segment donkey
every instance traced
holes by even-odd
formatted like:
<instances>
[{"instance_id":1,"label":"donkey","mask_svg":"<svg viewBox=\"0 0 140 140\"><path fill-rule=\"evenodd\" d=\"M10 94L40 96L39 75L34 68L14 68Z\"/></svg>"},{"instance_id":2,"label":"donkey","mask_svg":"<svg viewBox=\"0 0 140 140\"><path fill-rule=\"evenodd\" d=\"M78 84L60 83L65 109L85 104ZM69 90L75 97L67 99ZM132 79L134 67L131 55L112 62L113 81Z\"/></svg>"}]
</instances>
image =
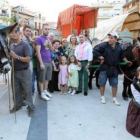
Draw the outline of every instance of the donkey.
<instances>
[{"instance_id":1,"label":"donkey","mask_svg":"<svg viewBox=\"0 0 140 140\"><path fill-rule=\"evenodd\" d=\"M7 38L7 37L17 25L17 23L14 24L14 25L6 27L7 28L0 29L0 73L7 73L11 68L9 63L10 57L9 53L10 51L8 47Z\"/></svg>"}]
</instances>

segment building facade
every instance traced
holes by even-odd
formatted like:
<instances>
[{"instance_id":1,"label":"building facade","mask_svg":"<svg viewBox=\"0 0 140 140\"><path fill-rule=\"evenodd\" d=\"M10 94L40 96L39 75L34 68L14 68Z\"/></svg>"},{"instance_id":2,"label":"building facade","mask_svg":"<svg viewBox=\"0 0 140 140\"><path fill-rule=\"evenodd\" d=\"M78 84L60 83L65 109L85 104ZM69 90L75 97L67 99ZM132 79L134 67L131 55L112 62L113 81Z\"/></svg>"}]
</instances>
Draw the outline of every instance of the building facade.
<instances>
[{"instance_id":1,"label":"building facade","mask_svg":"<svg viewBox=\"0 0 140 140\"><path fill-rule=\"evenodd\" d=\"M11 18L11 7L9 3L7 2L9 1L4 0L0 0L0 28L7 26L9 23L7 19Z\"/></svg>"},{"instance_id":2,"label":"building facade","mask_svg":"<svg viewBox=\"0 0 140 140\"><path fill-rule=\"evenodd\" d=\"M125 0L94 0L94 3L93 1L92 6L98 8L98 21L102 21L108 19L109 19L115 16L122 15L123 13L123 7L126 2Z\"/></svg>"},{"instance_id":3,"label":"building facade","mask_svg":"<svg viewBox=\"0 0 140 140\"><path fill-rule=\"evenodd\" d=\"M35 28L35 35L37 36L41 34L42 34L42 27L45 22L46 22L46 18L41 14L43 13L37 12L33 13L35 14L34 22Z\"/></svg>"},{"instance_id":4,"label":"building facade","mask_svg":"<svg viewBox=\"0 0 140 140\"><path fill-rule=\"evenodd\" d=\"M55 22L46 22L50 27L50 33L53 33L55 35L54 38L60 40L61 40L61 36L60 35L56 29L57 23Z\"/></svg>"},{"instance_id":5,"label":"building facade","mask_svg":"<svg viewBox=\"0 0 140 140\"><path fill-rule=\"evenodd\" d=\"M123 6L123 10L124 14L128 13L139 12L140 14L140 0L128 0L126 4Z\"/></svg>"},{"instance_id":6,"label":"building facade","mask_svg":"<svg viewBox=\"0 0 140 140\"><path fill-rule=\"evenodd\" d=\"M17 22L20 24L21 24L22 19L27 18L29 20L29 24L34 30L34 13L33 12L28 10L23 7L25 6L18 5L20 6L13 7L12 10L12 15L16 15Z\"/></svg>"},{"instance_id":7,"label":"building facade","mask_svg":"<svg viewBox=\"0 0 140 140\"><path fill-rule=\"evenodd\" d=\"M44 24L46 19L45 18L40 12L34 12L27 9L20 5L20 6L13 7L12 10L12 14L15 14L16 15L16 19L17 19L19 24L21 24L21 22L23 18L27 18L29 20L29 24L32 28L33 30L33 34L37 36L41 34L42 25Z\"/></svg>"}]
</instances>

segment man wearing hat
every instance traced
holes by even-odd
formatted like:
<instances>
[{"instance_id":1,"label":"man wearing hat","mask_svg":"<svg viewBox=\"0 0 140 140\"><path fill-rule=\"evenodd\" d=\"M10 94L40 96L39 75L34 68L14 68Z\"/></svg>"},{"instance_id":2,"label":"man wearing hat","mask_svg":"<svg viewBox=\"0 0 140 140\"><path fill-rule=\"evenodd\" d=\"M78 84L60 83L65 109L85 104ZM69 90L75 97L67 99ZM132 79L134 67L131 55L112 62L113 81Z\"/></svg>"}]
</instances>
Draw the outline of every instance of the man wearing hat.
<instances>
[{"instance_id":1,"label":"man wearing hat","mask_svg":"<svg viewBox=\"0 0 140 140\"><path fill-rule=\"evenodd\" d=\"M108 34L108 42L103 43L99 45L97 46L99 47L94 48L93 53L93 54L96 58L100 59L100 64L99 68L100 74L99 73L98 83L100 87L101 99L101 103L104 104L106 103L104 95L105 87L108 78L110 86L112 86L112 101L114 104L119 106L121 104L117 101L116 97L117 93L118 79L118 71L117 67L120 61L122 60L128 64L129 66L133 64L132 63L126 59L120 45L117 41L117 40L119 37L118 33L114 32Z\"/></svg>"}]
</instances>

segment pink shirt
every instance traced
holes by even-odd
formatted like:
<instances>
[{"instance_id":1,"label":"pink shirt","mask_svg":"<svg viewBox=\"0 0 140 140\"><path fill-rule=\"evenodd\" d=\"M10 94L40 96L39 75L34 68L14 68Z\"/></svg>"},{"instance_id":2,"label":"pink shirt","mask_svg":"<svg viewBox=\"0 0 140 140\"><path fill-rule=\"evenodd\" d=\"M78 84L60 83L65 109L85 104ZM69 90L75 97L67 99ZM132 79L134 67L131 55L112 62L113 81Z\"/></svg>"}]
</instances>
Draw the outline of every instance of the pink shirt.
<instances>
[{"instance_id":1,"label":"pink shirt","mask_svg":"<svg viewBox=\"0 0 140 140\"><path fill-rule=\"evenodd\" d=\"M85 48L84 46L83 57L81 61L85 60L92 61L93 57L93 52L91 44L90 45L87 41L87 44ZM80 45L78 45L75 50L75 55L77 60L80 60L80 52L79 54L80 50Z\"/></svg>"}]
</instances>

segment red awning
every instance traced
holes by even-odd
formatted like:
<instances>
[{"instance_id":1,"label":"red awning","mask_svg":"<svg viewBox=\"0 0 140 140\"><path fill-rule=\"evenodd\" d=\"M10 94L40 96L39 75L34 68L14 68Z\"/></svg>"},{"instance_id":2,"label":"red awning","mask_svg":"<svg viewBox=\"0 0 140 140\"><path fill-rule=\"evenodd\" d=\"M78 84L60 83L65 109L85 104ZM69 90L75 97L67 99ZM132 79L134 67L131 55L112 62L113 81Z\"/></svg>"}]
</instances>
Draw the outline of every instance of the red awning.
<instances>
[{"instance_id":1,"label":"red awning","mask_svg":"<svg viewBox=\"0 0 140 140\"><path fill-rule=\"evenodd\" d=\"M71 27L72 29L76 29L78 30L78 34L79 34L81 30L91 28L97 27L97 19L98 9L93 7L92 7L77 5L76 4L67 9L59 13L59 15L57 25L57 29L61 36L66 37L71 34ZM72 22L72 26L71 24Z\"/></svg>"}]
</instances>

